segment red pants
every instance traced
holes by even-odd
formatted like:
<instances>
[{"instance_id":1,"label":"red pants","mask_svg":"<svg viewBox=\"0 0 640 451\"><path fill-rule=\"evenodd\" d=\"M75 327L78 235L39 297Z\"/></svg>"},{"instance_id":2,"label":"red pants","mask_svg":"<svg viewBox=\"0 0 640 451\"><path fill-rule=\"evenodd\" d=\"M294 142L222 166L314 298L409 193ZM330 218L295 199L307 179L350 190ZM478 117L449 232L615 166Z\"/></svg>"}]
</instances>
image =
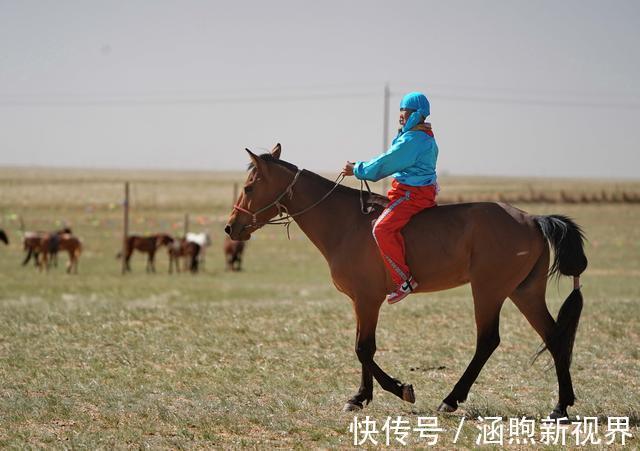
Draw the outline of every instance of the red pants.
<instances>
[{"instance_id":1,"label":"red pants","mask_svg":"<svg viewBox=\"0 0 640 451\"><path fill-rule=\"evenodd\" d=\"M373 235L382 255L384 262L388 269L393 280L397 285L401 285L410 275L410 271L405 261L405 249L404 240L401 233L402 228L408 223L411 217L423 209L435 206L436 186L432 185L417 187L405 185L393 180L391 189L387 192L390 202L374 224L373 229Z\"/></svg>"}]
</instances>

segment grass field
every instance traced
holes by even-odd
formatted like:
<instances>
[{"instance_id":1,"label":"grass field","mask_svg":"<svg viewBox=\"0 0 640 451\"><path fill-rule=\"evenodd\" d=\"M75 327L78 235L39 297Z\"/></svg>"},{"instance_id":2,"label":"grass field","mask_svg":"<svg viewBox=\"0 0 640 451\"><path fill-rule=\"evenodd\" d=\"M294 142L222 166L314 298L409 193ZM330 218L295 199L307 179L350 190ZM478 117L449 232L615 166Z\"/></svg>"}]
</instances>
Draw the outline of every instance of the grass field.
<instances>
[{"instance_id":1,"label":"grass field","mask_svg":"<svg viewBox=\"0 0 640 451\"><path fill-rule=\"evenodd\" d=\"M233 181L243 181L243 174L183 173L2 169L0 173L0 227L8 231L12 243L0 249L0 447L149 448L234 447L350 447L354 439L348 428L354 417L340 410L359 385L359 366L354 349L355 327L350 301L333 288L324 259L298 229L293 228L290 242L281 226L259 231L248 245L243 273L225 273L221 250L223 225L229 211ZM626 444L638 448L640 416L640 205L608 204L523 205L528 212L568 214L584 227L589 240L586 249L591 264L583 277L585 305L576 342L572 371L578 401L571 414L597 416L606 423L606 416L628 416L634 436ZM475 328L469 287L412 297L395 306L383 306L379 325L377 361L389 374L415 386L417 403L409 405L376 386L373 403L361 413L379 421L400 415L415 427L417 416L431 416L467 366L474 350ZM478 433L478 416L529 417L539 420L555 405L557 388L554 370L546 370L547 356L531 366L530 359L541 341L509 301L502 311L501 345L488 362L462 408L453 415L439 415L440 447L450 448L462 415L467 417L456 446L473 447ZM189 212L192 231L211 230L214 242L202 274L167 275L167 254L159 254L157 275L145 275L143 256L133 256L133 273L122 278L116 254L122 239L122 180L132 180L132 231L181 233L184 214ZM21 267L20 219L28 229L53 229L66 222L86 244L77 277L65 275L62 267L40 274L32 267ZM448 177L443 182L444 189L456 193L526 189L540 181ZM548 285L548 303L554 315L570 290L568 279ZM552 181L566 190L600 189L606 182ZM408 442L419 444L414 433Z\"/></svg>"}]
</instances>

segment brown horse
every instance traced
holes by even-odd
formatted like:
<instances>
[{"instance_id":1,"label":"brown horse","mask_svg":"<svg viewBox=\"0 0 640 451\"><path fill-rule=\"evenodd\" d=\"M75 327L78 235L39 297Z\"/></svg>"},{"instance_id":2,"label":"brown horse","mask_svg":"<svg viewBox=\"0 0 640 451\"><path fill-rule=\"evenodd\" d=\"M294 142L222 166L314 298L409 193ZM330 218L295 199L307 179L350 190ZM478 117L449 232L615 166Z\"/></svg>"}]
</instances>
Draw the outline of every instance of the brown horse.
<instances>
[{"instance_id":1,"label":"brown horse","mask_svg":"<svg viewBox=\"0 0 640 451\"><path fill-rule=\"evenodd\" d=\"M33 256L36 267L40 268L41 263L40 260L40 256L47 250L44 246L44 239L49 234L41 232L25 232L23 240L23 248L27 255L21 265L25 266Z\"/></svg>"},{"instance_id":2,"label":"brown horse","mask_svg":"<svg viewBox=\"0 0 640 451\"><path fill-rule=\"evenodd\" d=\"M9 244L9 240L7 235L5 231L1 229L0 230L0 241L4 242L6 246L7 245Z\"/></svg>"},{"instance_id":3,"label":"brown horse","mask_svg":"<svg viewBox=\"0 0 640 451\"><path fill-rule=\"evenodd\" d=\"M475 353L465 372L439 407L439 411L452 412L466 399L470 389L487 360L499 344L499 316L504 301L509 296L541 338L554 359L559 389L559 400L551 415L558 418L567 416L567 407L573 405L575 398L569 371L574 339L583 303L579 287L579 275L586 269L587 261L583 251L583 236L579 227L566 216L533 216L506 204L484 202L445 205L427 209L415 216L404 229L408 264L419 284L417 292L430 292L443 290L470 283L473 296L477 334ZM357 393L345 404L345 410L357 410L373 399L373 377L386 390L411 403L415 402L413 387L389 376L373 361L376 349L375 334L379 312L386 295L393 287L373 238L371 222L382 209L375 204L373 215L362 214L359 191L335 184L315 174L280 160L280 144L269 154L258 156L248 151L252 162L247 181L225 228L226 233L234 240L245 240L279 213L287 212L328 261L334 285L352 299L356 317L356 353L362 367L361 384ZM545 295L547 279L552 274L574 275L574 289L561 307L557 320L553 319L546 306ZM549 244L554 248L555 256L549 270L550 255ZM374 195L365 198L368 203L382 200Z\"/></svg>"},{"instance_id":4,"label":"brown horse","mask_svg":"<svg viewBox=\"0 0 640 451\"><path fill-rule=\"evenodd\" d=\"M43 258L40 266L41 270L43 266L47 271L49 267L49 256L52 252L49 250L53 248L52 241L55 241L56 253L59 251L66 251L69 256L69 260L67 264L67 273L78 273L78 264L82 249L82 244L79 238L69 233L65 233L61 234L52 234L44 237L42 243L42 256Z\"/></svg>"},{"instance_id":5,"label":"brown horse","mask_svg":"<svg viewBox=\"0 0 640 451\"><path fill-rule=\"evenodd\" d=\"M162 245L170 245L174 240L169 234L156 234L154 235L146 236L132 235L128 236L126 241L124 259L125 257L125 269L129 272L131 271L130 260L134 250L149 254L148 255L146 269L147 272L155 272L155 253ZM118 257L119 258L123 255L119 252Z\"/></svg>"},{"instance_id":6,"label":"brown horse","mask_svg":"<svg viewBox=\"0 0 640 451\"><path fill-rule=\"evenodd\" d=\"M246 245L244 241L238 241L234 240L227 236L224 242L223 249L225 256L226 266L226 270L235 271L241 271L242 257L244 250Z\"/></svg>"},{"instance_id":7,"label":"brown horse","mask_svg":"<svg viewBox=\"0 0 640 451\"><path fill-rule=\"evenodd\" d=\"M199 258L201 247L199 244L182 238L168 245L169 265L169 274L173 273L173 267L175 264L176 271L180 274L180 258L185 258L189 262L188 269L193 273L197 273L199 268Z\"/></svg>"},{"instance_id":8,"label":"brown horse","mask_svg":"<svg viewBox=\"0 0 640 451\"><path fill-rule=\"evenodd\" d=\"M51 261L57 268L58 237L63 234L72 234L72 230L68 227L56 231L50 232L37 231L35 232L28 231L24 233L24 241L23 239L24 250L27 254L21 265L26 266L32 257L36 267L40 267L41 262L39 256L42 251L45 250L49 253ZM47 237L51 238L47 242L47 249L41 249L41 242Z\"/></svg>"}]
</instances>

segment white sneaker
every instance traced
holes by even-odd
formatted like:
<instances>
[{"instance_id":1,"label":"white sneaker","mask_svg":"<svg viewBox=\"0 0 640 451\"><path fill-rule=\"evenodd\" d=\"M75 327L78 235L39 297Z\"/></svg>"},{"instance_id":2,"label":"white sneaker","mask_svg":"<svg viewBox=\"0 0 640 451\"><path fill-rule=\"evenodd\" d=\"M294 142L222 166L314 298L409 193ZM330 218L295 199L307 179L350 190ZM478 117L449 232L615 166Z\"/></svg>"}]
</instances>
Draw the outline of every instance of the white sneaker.
<instances>
[{"instance_id":1,"label":"white sneaker","mask_svg":"<svg viewBox=\"0 0 640 451\"><path fill-rule=\"evenodd\" d=\"M418 285L416 281L411 276L403 282L395 291L387 295L386 301L390 304L395 304L403 299L416 289Z\"/></svg>"}]
</instances>

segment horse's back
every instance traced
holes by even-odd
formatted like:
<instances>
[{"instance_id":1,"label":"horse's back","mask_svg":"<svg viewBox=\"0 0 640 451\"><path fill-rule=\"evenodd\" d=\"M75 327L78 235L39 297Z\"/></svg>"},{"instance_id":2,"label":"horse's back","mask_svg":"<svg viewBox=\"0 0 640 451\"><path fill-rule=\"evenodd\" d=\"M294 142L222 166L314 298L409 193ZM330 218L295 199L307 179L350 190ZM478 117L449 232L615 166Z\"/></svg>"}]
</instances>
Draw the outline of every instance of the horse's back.
<instances>
[{"instance_id":1,"label":"horse's back","mask_svg":"<svg viewBox=\"0 0 640 451\"><path fill-rule=\"evenodd\" d=\"M144 252L148 252L155 249L156 236L128 235L128 246L131 250L135 249Z\"/></svg>"},{"instance_id":2,"label":"horse's back","mask_svg":"<svg viewBox=\"0 0 640 451\"><path fill-rule=\"evenodd\" d=\"M419 281L429 281L428 291L453 287L469 282L473 269L477 273L495 271L497 273L511 270L506 266L512 263L529 267L538 258L543 240L531 215L508 204L487 202L447 204L427 209L414 216L403 232L406 247L407 263Z\"/></svg>"},{"instance_id":3,"label":"horse's back","mask_svg":"<svg viewBox=\"0 0 640 451\"><path fill-rule=\"evenodd\" d=\"M470 203L460 203L446 204L426 209L415 215L406 227L406 231L409 235L417 233L421 235L425 233L432 233L436 230L449 230L456 233L461 237L465 231L471 231L472 228L475 233L486 233L491 234L492 229L496 233L504 233L503 227L513 228L515 230L529 231L535 224L531 215L517 208L505 203L493 202L474 202ZM498 230L494 230L497 226Z\"/></svg>"}]
</instances>

